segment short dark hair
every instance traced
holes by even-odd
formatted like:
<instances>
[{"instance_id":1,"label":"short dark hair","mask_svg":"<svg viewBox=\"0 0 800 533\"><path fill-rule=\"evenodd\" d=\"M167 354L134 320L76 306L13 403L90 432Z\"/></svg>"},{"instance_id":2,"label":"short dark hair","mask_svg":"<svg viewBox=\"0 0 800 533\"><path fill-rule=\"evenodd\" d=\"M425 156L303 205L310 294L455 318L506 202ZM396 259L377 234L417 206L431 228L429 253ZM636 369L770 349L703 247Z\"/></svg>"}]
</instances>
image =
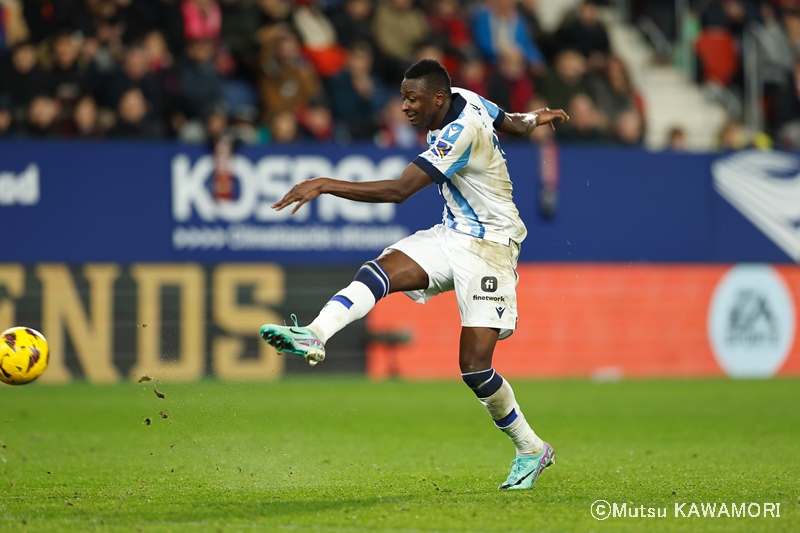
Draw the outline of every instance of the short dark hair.
<instances>
[{"instance_id":1,"label":"short dark hair","mask_svg":"<svg viewBox=\"0 0 800 533\"><path fill-rule=\"evenodd\" d=\"M441 91L448 96L451 94L451 79L446 69L438 61L431 59L422 59L407 69L404 75L405 79L422 79L427 88L434 94Z\"/></svg>"}]
</instances>

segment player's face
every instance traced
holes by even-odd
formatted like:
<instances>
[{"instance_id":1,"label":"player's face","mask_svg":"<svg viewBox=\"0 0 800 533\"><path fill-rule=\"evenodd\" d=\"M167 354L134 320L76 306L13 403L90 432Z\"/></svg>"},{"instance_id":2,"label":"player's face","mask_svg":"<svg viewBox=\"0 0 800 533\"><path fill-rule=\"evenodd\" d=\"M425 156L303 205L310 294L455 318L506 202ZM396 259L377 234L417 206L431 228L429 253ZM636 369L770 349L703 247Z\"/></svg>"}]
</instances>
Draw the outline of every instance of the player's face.
<instances>
[{"instance_id":1,"label":"player's face","mask_svg":"<svg viewBox=\"0 0 800 533\"><path fill-rule=\"evenodd\" d=\"M404 79L401 85L401 93L403 100L402 108L403 112L414 127L424 126L430 129L431 123L434 119L439 111L444 101L444 94L441 92L431 94L421 79Z\"/></svg>"}]
</instances>

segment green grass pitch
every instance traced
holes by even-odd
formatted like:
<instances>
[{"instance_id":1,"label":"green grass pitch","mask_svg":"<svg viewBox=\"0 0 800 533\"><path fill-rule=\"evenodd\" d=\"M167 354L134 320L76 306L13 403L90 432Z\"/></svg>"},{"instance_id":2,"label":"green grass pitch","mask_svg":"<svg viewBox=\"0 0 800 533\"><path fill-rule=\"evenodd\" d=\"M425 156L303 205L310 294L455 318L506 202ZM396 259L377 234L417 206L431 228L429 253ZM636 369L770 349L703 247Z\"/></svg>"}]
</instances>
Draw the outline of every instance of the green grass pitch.
<instances>
[{"instance_id":1,"label":"green grass pitch","mask_svg":"<svg viewBox=\"0 0 800 533\"><path fill-rule=\"evenodd\" d=\"M143 384L0 387L0 531L321 531L585 532L694 531L800 532L800 383L796 381L627 381L597 385L586 381L512 382L522 407L537 432L554 445L559 462L541 476L534 491L500 492L495 488L505 477L514 449L462 383L372 383L362 378L287 378L272 384L227 384L211 380L189 385L155 384L166 398L158 399L152 382ZM780 517L674 517L674 504L681 503L780 503ZM590 505L597 499L632 506L666 508L667 518L614 517L599 522L590 515Z\"/></svg>"}]
</instances>

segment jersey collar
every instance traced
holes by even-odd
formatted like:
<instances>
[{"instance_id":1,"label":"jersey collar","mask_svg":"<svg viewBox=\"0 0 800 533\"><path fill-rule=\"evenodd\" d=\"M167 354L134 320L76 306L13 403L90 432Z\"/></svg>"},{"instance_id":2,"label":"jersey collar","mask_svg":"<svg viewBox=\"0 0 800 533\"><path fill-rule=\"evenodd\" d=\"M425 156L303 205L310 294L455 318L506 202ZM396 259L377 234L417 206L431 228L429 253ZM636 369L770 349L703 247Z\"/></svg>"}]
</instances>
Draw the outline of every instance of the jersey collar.
<instances>
[{"instance_id":1,"label":"jersey collar","mask_svg":"<svg viewBox=\"0 0 800 533\"><path fill-rule=\"evenodd\" d=\"M442 130L449 124L457 119L463 111L467 103L463 96L457 93L453 93L450 107L438 129Z\"/></svg>"}]
</instances>

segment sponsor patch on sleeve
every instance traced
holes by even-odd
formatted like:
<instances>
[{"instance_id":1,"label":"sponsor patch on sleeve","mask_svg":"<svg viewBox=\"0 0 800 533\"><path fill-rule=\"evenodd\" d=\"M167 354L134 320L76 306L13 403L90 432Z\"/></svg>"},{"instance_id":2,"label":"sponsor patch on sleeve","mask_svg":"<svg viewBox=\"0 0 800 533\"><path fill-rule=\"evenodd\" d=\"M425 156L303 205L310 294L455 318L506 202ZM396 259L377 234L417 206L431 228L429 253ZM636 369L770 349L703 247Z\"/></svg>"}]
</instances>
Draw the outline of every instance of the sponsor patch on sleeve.
<instances>
[{"instance_id":1,"label":"sponsor patch on sleeve","mask_svg":"<svg viewBox=\"0 0 800 533\"><path fill-rule=\"evenodd\" d=\"M440 159L444 159L450 152L453 148L452 144L446 141L440 139L436 141L434 145L430 148L429 153L434 157Z\"/></svg>"}]
</instances>

